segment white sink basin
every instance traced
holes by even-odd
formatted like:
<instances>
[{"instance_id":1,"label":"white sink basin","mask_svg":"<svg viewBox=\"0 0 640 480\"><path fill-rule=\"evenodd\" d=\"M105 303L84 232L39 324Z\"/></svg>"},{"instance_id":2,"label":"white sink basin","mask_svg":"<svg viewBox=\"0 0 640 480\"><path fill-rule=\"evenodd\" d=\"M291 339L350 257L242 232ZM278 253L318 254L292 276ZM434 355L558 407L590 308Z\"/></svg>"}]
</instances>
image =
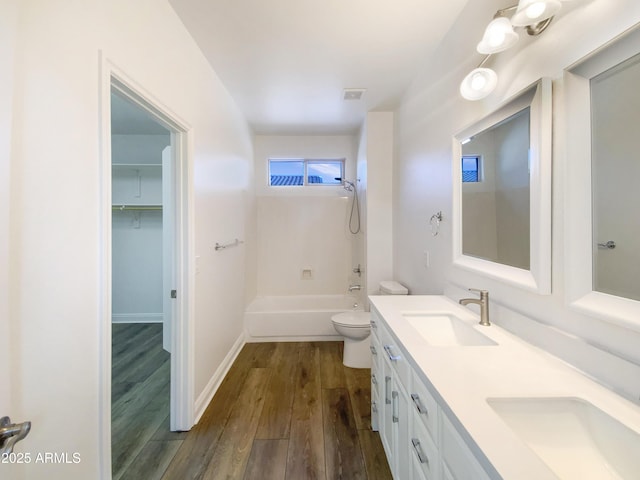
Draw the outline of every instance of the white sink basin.
<instances>
[{"instance_id":1,"label":"white sink basin","mask_svg":"<svg viewBox=\"0 0 640 480\"><path fill-rule=\"evenodd\" d=\"M497 343L490 339L468 324L451 314L445 313L403 313L403 316L407 321L423 338L429 345L445 347L454 346L482 346L497 345Z\"/></svg>"},{"instance_id":2,"label":"white sink basin","mask_svg":"<svg viewBox=\"0 0 640 480\"><path fill-rule=\"evenodd\" d=\"M504 421L553 471L561 479L597 480L620 479L640 479L640 435L590 403L580 398L560 397L558 398L491 398L486 401Z\"/></svg>"}]
</instances>

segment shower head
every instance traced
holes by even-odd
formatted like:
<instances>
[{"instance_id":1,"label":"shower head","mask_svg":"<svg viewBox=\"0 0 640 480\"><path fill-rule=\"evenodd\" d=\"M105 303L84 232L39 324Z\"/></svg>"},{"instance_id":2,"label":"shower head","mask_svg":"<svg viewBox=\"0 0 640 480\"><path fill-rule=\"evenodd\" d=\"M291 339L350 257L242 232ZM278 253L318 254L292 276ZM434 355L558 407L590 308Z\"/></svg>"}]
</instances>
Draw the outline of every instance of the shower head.
<instances>
[{"instance_id":1,"label":"shower head","mask_svg":"<svg viewBox=\"0 0 640 480\"><path fill-rule=\"evenodd\" d=\"M355 185L354 183L347 180L343 180L343 185L344 189L348 191L352 191L355 189Z\"/></svg>"},{"instance_id":2,"label":"shower head","mask_svg":"<svg viewBox=\"0 0 640 480\"><path fill-rule=\"evenodd\" d=\"M335 177L335 180L340 180L342 183L344 189L351 192L356 188L355 183L347 180L340 177Z\"/></svg>"}]
</instances>

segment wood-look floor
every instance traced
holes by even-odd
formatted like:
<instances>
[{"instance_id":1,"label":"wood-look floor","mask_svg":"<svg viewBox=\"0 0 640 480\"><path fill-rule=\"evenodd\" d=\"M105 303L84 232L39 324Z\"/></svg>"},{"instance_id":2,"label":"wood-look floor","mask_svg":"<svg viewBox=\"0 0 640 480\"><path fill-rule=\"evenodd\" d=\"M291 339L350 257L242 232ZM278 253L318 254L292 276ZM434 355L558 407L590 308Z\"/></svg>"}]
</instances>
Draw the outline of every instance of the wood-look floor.
<instances>
[{"instance_id":1,"label":"wood-look floor","mask_svg":"<svg viewBox=\"0 0 640 480\"><path fill-rule=\"evenodd\" d=\"M170 354L162 349L162 324L112 324L112 479L117 480L151 480L160 478L184 439L187 433L169 431L169 408Z\"/></svg>"},{"instance_id":2,"label":"wood-look floor","mask_svg":"<svg viewBox=\"0 0 640 480\"><path fill-rule=\"evenodd\" d=\"M152 425L144 429L138 421L136 429L153 433L137 434L138 438L149 437L146 442L136 447L138 454L126 454L124 446L117 448L114 435L114 467L118 458L123 459L123 470L119 478L114 470L114 479L124 478L173 480L218 479L284 479L289 480L332 479L392 479L378 434L370 430L370 373L368 369L350 369L342 365L342 342L313 342L309 343L255 343L245 345L198 424L188 433L168 433L168 420L158 412L159 402L148 402L143 415L152 420ZM148 387L146 392L159 392L163 389ZM168 400L168 385L164 385L166 392ZM155 384L149 377L147 384Z\"/></svg>"}]
</instances>

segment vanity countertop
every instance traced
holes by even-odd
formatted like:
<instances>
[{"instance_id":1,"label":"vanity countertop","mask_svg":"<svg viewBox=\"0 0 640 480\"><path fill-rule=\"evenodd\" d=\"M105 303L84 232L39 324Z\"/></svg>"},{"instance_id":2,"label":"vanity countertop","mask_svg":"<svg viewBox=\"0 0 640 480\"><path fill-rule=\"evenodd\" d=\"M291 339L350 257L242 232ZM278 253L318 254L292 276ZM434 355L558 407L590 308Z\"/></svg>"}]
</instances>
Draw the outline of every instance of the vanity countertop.
<instances>
[{"instance_id":1,"label":"vanity countertop","mask_svg":"<svg viewBox=\"0 0 640 480\"><path fill-rule=\"evenodd\" d=\"M558 478L542 460L509 428L487 402L487 398L558 397L576 397L586 400L636 432L640 432L640 407L612 392L561 360L529 344L494 324L488 327L478 325L479 315L445 296L411 295L407 296L370 296L371 306L380 314L389 329L409 355L408 361L425 382L432 386L440 403L449 416L461 424L476 445L471 445L482 464L487 459L500 477L506 480L542 480ZM418 312L451 313L498 344L494 346L467 346L437 347L429 346L402 314ZM640 445L629 445L629 449L640 455Z\"/></svg>"}]
</instances>

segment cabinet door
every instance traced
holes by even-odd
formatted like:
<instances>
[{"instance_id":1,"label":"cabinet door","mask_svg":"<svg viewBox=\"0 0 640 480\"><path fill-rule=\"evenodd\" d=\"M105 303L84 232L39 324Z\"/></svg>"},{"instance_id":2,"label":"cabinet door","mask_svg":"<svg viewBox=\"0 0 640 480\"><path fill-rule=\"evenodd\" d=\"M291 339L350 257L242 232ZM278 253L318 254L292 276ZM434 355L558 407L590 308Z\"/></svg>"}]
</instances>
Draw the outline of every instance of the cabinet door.
<instances>
[{"instance_id":1,"label":"cabinet door","mask_svg":"<svg viewBox=\"0 0 640 480\"><path fill-rule=\"evenodd\" d=\"M412 379L410 395L410 399L412 402L412 406L416 420L421 422L426 428L431 436L431 440L436 444L438 440L438 405L435 399L431 394L421 378L412 370Z\"/></svg>"},{"instance_id":2,"label":"cabinet door","mask_svg":"<svg viewBox=\"0 0 640 480\"><path fill-rule=\"evenodd\" d=\"M383 383L381 371L375 358L372 359L371 378L371 427L373 431L378 431L381 414L380 413L380 409L381 387ZM375 349L373 337L371 348Z\"/></svg>"},{"instance_id":3,"label":"cabinet door","mask_svg":"<svg viewBox=\"0 0 640 480\"><path fill-rule=\"evenodd\" d=\"M394 429L393 414L393 404L392 400L393 390L393 370L388 360L384 359L381 363L382 368L380 374L381 386L379 402L380 403L379 410L379 426L381 439L391 471L395 473L395 462L396 458L394 449L393 434Z\"/></svg>"},{"instance_id":4,"label":"cabinet door","mask_svg":"<svg viewBox=\"0 0 640 480\"><path fill-rule=\"evenodd\" d=\"M407 393L402 384L394 377L392 396L392 419L394 431L393 439L394 443L395 461L396 468L394 472L394 478L399 479L408 479L410 474L410 443L409 420L411 412Z\"/></svg>"},{"instance_id":5,"label":"cabinet door","mask_svg":"<svg viewBox=\"0 0 640 480\"><path fill-rule=\"evenodd\" d=\"M411 478L423 478L427 480L439 480L440 460L438 450L435 443L415 409L413 409L410 419L410 442L409 447L412 452L412 463L414 470L416 469L420 472L420 476L414 476Z\"/></svg>"},{"instance_id":6,"label":"cabinet door","mask_svg":"<svg viewBox=\"0 0 640 480\"><path fill-rule=\"evenodd\" d=\"M450 476L455 480L465 480L469 479L478 480L490 480L488 476L464 441L444 414L442 414L441 444L440 449L444 465L448 468Z\"/></svg>"},{"instance_id":7,"label":"cabinet door","mask_svg":"<svg viewBox=\"0 0 640 480\"><path fill-rule=\"evenodd\" d=\"M383 392L384 386L384 376L382 363L383 361L379 352L381 351L381 345L376 332L372 327L371 340L371 352L372 356L371 369L371 382L372 400L371 423L373 431L379 431L382 420L384 404Z\"/></svg>"},{"instance_id":8,"label":"cabinet door","mask_svg":"<svg viewBox=\"0 0 640 480\"><path fill-rule=\"evenodd\" d=\"M443 465L443 480L455 480L446 465Z\"/></svg>"}]
</instances>

